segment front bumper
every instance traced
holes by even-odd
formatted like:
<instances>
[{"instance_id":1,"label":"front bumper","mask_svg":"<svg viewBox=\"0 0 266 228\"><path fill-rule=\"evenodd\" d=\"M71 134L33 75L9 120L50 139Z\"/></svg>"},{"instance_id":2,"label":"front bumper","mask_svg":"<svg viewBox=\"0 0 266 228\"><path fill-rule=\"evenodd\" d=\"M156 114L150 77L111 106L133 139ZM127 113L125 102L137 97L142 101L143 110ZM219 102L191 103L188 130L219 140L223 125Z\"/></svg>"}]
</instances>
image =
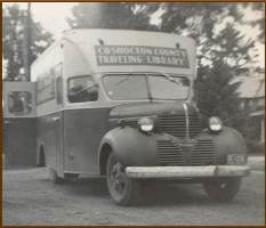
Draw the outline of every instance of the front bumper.
<instances>
[{"instance_id":1,"label":"front bumper","mask_svg":"<svg viewBox=\"0 0 266 228\"><path fill-rule=\"evenodd\" d=\"M240 177L247 176L250 172L250 167L243 165L239 166L235 165L219 165L215 166L178 166L180 167L174 166L167 166L145 167L126 167L126 173L129 178L185 178L189 178L212 177Z\"/></svg>"}]
</instances>

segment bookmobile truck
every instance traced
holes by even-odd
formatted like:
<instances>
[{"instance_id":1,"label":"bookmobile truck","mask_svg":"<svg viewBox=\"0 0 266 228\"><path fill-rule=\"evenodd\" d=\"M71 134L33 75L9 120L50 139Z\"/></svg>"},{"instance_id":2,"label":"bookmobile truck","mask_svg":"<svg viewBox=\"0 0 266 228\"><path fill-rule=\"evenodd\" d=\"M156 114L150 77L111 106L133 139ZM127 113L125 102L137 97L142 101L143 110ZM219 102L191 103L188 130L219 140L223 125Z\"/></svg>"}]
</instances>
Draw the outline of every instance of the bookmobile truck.
<instances>
[{"instance_id":1,"label":"bookmobile truck","mask_svg":"<svg viewBox=\"0 0 266 228\"><path fill-rule=\"evenodd\" d=\"M150 180L201 182L209 197L219 201L231 201L238 191L243 177L247 176L250 170L247 164L247 153L245 143L241 135L234 129L224 126L218 116L208 116L208 124L203 124L202 117L193 101L193 81L196 76L196 48L193 39L166 33L118 30L83 29L65 32L61 39L45 51L31 66L32 83L18 82L4 88L4 100L8 105L6 122L24 126L20 135L28 135L16 145L23 150L34 148L37 165L45 165L49 168L51 178L56 184L69 177L106 177L108 190L113 200L120 205L128 205L136 202L141 191L141 185ZM11 135L18 138L19 131L13 131ZM19 99L21 105L15 105Z\"/></svg>"}]
</instances>

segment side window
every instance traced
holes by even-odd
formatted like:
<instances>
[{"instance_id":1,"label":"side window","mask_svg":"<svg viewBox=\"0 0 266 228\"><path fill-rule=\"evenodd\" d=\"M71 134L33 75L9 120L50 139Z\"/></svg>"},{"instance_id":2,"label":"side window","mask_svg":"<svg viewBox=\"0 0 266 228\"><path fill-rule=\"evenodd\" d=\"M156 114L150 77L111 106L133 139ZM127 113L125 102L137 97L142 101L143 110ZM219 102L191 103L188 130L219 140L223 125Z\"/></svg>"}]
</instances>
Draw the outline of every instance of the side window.
<instances>
[{"instance_id":1,"label":"side window","mask_svg":"<svg viewBox=\"0 0 266 228\"><path fill-rule=\"evenodd\" d=\"M56 96L57 104L61 105L62 103L63 105L63 90L62 77L57 77L56 80Z\"/></svg>"},{"instance_id":2,"label":"side window","mask_svg":"<svg viewBox=\"0 0 266 228\"><path fill-rule=\"evenodd\" d=\"M46 73L42 76L37 83L37 105L42 104L51 100L55 99L55 78L54 74L53 69Z\"/></svg>"},{"instance_id":3,"label":"side window","mask_svg":"<svg viewBox=\"0 0 266 228\"><path fill-rule=\"evenodd\" d=\"M32 110L32 96L30 92L26 91L13 91L8 94L8 109L10 113L18 115L24 115L29 114Z\"/></svg>"},{"instance_id":4,"label":"side window","mask_svg":"<svg viewBox=\"0 0 266 228\"><path fill-rule=\"evenodd\" d=\"M70 78L68 81L68 100L72 103L84 102L91 101L96 101L98 98L98 86L95 82L91 76L77 76L79 77Z\"/></svg>"}]
</instances>

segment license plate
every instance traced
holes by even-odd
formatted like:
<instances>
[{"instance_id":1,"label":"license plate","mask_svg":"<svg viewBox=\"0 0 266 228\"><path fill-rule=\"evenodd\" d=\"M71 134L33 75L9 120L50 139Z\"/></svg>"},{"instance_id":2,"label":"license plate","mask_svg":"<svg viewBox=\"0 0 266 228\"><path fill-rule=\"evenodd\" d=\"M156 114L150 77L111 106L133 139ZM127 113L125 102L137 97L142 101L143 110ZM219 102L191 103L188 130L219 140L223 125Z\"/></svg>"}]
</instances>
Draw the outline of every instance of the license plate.
<instances>
[{"instance_id":1,"label":"license plate","mask_svg":"<svg viewBox=\"0 0 266 228\"><path fill-rule=\"evenodd\" d=\"M245 164L245 159L244 155L240 154L230 154L228 155L227 156L227 164L232 165L240 165Z\"/></svg>"}]
</instances>

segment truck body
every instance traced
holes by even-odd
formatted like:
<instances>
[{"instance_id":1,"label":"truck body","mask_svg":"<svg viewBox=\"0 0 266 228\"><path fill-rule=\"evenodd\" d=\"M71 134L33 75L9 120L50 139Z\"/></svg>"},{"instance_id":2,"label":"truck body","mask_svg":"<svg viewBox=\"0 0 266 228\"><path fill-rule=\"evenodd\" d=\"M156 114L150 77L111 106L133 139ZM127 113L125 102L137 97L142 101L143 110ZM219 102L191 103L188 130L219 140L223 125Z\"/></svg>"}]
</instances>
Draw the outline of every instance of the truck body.
<instances>
[{"instance_id":1,"label":"truck body","mask_svg":"<svg viewBox=\"0 0 266 228\"><path fill-rule=\"evenodd\" d=\"M132 202L141 182L148 179L188 179L201 181L209 194L215 197L218 193L220 199L231 199L237 191L241 178L248 174L249 169L246 165L247 156L245 143L242 137L236 130L223 126L218 117L209 117L209 124L204 124L193 99L193 82L196 77L196 51L195 42L189 38L167 33L120 30L85 29L68 31L35 61L31 68L31 74L36 86L36 162L40 165L46 165L50 168L54 181L62 180L67 177L78 177L87 176L91 177L106 176L109 192L116 203L124 205ZM223 191L221 183L227 183L229 190Z\"/></svg>"}]
</instances>

